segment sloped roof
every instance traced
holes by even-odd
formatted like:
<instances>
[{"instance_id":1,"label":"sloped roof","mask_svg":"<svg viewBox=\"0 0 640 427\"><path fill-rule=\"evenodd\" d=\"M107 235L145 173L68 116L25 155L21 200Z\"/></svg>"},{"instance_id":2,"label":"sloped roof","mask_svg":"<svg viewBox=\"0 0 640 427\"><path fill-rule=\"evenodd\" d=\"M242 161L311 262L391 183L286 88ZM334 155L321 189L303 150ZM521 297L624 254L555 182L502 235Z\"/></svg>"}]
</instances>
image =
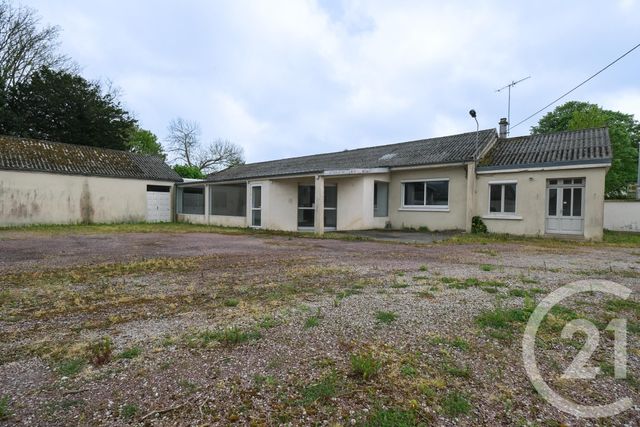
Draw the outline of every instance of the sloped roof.
<instances>
[{"instance_id":1,"label":"sloped roof","mask_svg":"<svg viewBox=\"0 0 640 427\"><path fill-rule=\"evenodd\" d=\"M159 157L88 146L76 145L14 137L0 136L0 169L9 170L43 172L61 174L124 178L182 182L182 178Z\"/></svg>"},{"instance_id":2,"label":"sloped roof","mask_svg":"<svg viewBox=\"0 0 640 427\"><path fill-rule=\"evenodd\" d=\"M478 170L514 169L536 167L590 164L610 164L612 155L611 144L607 128L594 128L588 129L517 137L498 140L480 162Z\"/></svg>"},{"instance_id":3,"label":"sloped roof","mask_svg":"<svg viewBox=\"0 0 640 427\"><path fill-rule=\"evenodd\" d=\"M475 148L476 132L378 146L349 150L338 152L291 158L236 166L208 176L206 180L210 182L217 182L314 173L320 173L331 170L360 169L428 165L455 163L472 160ZM479 132L479 152L492 143L497 137L495 129L487 129Z\"/></svg>"}]
</instances>

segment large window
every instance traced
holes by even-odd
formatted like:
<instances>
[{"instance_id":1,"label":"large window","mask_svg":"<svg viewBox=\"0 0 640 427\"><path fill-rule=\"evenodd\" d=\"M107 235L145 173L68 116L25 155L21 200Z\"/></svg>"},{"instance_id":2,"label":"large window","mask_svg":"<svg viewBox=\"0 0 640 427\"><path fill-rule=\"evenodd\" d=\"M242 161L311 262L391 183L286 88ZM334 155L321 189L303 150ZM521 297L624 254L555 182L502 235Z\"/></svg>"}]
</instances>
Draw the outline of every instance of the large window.
<instances>
[{"instance_id":1,"label":"large window","mask_svg":"<svg viewBox=\"0 0 640 427\"><path fill-rule=\"evenodd\" d=\"M388 217L388 183L386 182L374 181L374 217Z\"/></svg>"},{"instance_id":2,"label":"large window","mask_svg":"<svg viewBox=\"0 0 640 427\"><path fill-rule=\"evenodd\" d=\"M177 192L178 202L178 213L204 215L205 208L204 197L204 187L179 187Z\"/></svg>"},{"instance_id":3,"label":"large window","mask_svg":"<svg viewBox=\"0 0 640 427\"><path fill-rule=\"evenodd\" d=\"M246 216L246 197L247 191L246 184L231 184L227 185L215 185L211 187L211 215L234 216Z\"/></svg>"},{"instance_id":4,"label":"large window","mask_svg":"<svg viewBox=\"0 0 640 427\"><path fill-rule=\"evenodd\" d=\"M496 214L515 214L516 210L516 183L495 183L489 185L490 189L489 212Z\"/></svg>"},{"instance_id":5,"label":"large window","mask_svg":"<svg viewBox=\"0 0 640 427\"><path fill-rule=\"evenodd\" d=\"M410 208L425 208L444 209L448 207L449 180L429 180L427 181L409 182L403 183L403 206Z\"/></svg>"}]
</instances>

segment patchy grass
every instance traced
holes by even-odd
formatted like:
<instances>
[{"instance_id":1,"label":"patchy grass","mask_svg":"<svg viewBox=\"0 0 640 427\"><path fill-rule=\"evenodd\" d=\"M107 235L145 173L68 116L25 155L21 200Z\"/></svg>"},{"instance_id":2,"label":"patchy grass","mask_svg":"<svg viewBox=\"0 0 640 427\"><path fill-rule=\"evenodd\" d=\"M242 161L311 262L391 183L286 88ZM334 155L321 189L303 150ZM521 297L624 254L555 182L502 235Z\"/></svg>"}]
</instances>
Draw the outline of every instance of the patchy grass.
<instances>
[{"instance_id":1,"label":"patchy grass","mask_svg":"<svg viewBox=\"0 0 640 427\"><path fill-rule=\"evenodd\" d=\"M255 330L243 330L237 327L232 327L220 330L208 330L202 331L194 335L188 337L187 343L191 346L196 346L205 347L213 343L220 343L228 345L238 344L259 339L261 336L260 332Z\"/></svg>"},{"instance_id":2,"label":"patchy grass","mask_svg":"<svg viewBox=\"0 0 640 427\"><path fill-rule=\"evenodd\" d=\"M532 309L505 309L499 307L490 311L485 311L476 317L476 322L480 327L485 328L501 329L510 328L516 324L526 322L533 311Z\"/></svg>"},{"instance_id":3,"label":"patchy grass","mask_svg":"<svg viewBox=\"0 0 640 427\"><path fill-rule=\"evenodd\" d=\"M120 412L121 417L127 420L129 420L133 418L139 411L138 407L136 405L130 404L126 404L121 407Z\"/></svg>"},{"instance_id":4,"label":"patchy grass","mask_svg":"<svg viewBox=\"0 0 640 427\"><path fill-rule=\"evenodd\" d=\"M77 358L63 361L58 365L57 370L61 375L69 377L76 375L82 371L85 367L87 365L87 361L83 358Z\"/></svg>"},{"instance_id":5,"label":"patchy grass","mask_svg":"<svg viewBox=\"0 0 640 427\"><path fill-rule=\"evenodd\" d=\"M10 408L10 400L9 396L2 396L0 399L0 420L5 419L11 416L12 412Z\"/></svg>"},{"instance_id":6,"label":"patchy grass","mask_svg":"<svg viewBox=\"0 0 640 427\"><path fill-rule=\"evenodd\" d=\"M472 407L467 397L459 392L453 391L446 395L442 402L442 407L445 414L451 417L455 417L469 413Z\"/></svg>"},{"instance_id":7,"label":"patchy grass","mask_svg":"<svg viewBox=\"0 0 640 427\"><path fill-rule=\"evenodd\" d=\"M635 301L631 299L611 299L607 300L605 306L607 310L617 313L624 311L628 312L632 312L640 316L640 303Z\"/></svg>"},{"instance_id":8,"label":"patchy grass","mask_svg":"<svg viewBox=\"0 0 640 427\"><path fill-rule=\"evenodd\" d=\"M428 271L428 266L423 264L423 265L420 266L419 269L421 272L425 272Z\"/></svg>"},{"instance_id":9,"label":"patchy grass","mask_svg":"<svg viewBox=\"0 0 640 427\"><path fill-rule=\"evenodd\" d=\"M398 319L398 315L396 313L387 311L379 311L375 313L376 320L380 323L389 324L397 320Z\"/></svg>"},{"instance_id":10,"label":"patchy grass","mask_svg":"<svg viewBox=\"0 0 640 427\"><path fill-rule=\"evenodd\" d=\"M315 315L311 316L306 319L304 325L305 329L313 328L314 327L318 326L320 322L321 317L320 313Z\"/></svg>"},{"instance_id":11,"label":"patchy grass","mask_svg":"<svg viewBox=\"0 0 640 427\"><path fill-rule=\"evenodd\" d=\"M506 286L507 285L503 282L493 280L483 281L476 278L460 279L453 278L449 277L444 277L440 279L443 283L447 284L449 288L456 289L467 289L472 287L476 287L485 291L489 293L497 293L497 288Z\"/></svg>"},{"instance_id":12,"label":"patchy grass","mask_svg":"<svg viewBox=\"0 0 640 427\"><path fill-rule=\"evenodd\" d=\"M382 366L382 362L375 357L372 353L362 353L358 354L352 354L350 357L351 370L355 376L364 380L369 380L377 375Z\"/></svg>"},{"instance_id":13,"label":"patchy grass","mask_svg":"<svg viewBox=\"0 0 640 427\"><path fill-rule=\"evenodd\" d=\"M333 371L329 374L324 376L316 383L307 386L301 391L303 404L307 405L321 401L325 401L335 396L338 392L338 376L337 372Z\"/></svg>"},{"instance_id":14,"label":"patchy grass","mask_svg":"<svg viewBox=\"0 0 640 427\"><path fill-rule=\"evenodd\" d=\"M229 298L231 299L226 299L223 304L226 307L236 307L238 306L240 302L239 300L234 298Z\"/></svg>"},{"instance_id":15,"label":"patchy grass","mask_svg":"<svg viewBox=\"0 0 640 427\"><path fill-rule=\"evenodd\" d=\"M142 353L142 349L139 347L135 346L124 350L116 356L119 359L133 359L137 357Z\"/></svg>"},{"instance_id":16,"label":"patchy grass","mask_svg":"<svg viewBox=\"0 0 640 427\"><path fill-rule=\"evenodd\" d=\"M419 425L414 412L396 408L384 409L380 408L373 411L367 419L362 425L365 427L413 427Z\"/></svg>"},{"instance_id":17,"label":"patchy grass","mask_svg":"<svg viewBox=\"0 0 640 427\"><path fill-rule=\"evenodd\" d=\"M495 266L490 264L483 264L479 266L482 271L488 272L493 271L495 268Z\"/></svg>"},{"instance_id":18,"label":"patchy grass","mask_svg":"<svg viewBox=\"0 0 640 427\"><path fill-rule=\"evenodd\" d=\"M460 350L465 351L469 350L470 346L467 341L460 337L456 337L452 339L440 336L435 336L428 339L432 344L449 346Z\"/></svg>"}]
</instances>

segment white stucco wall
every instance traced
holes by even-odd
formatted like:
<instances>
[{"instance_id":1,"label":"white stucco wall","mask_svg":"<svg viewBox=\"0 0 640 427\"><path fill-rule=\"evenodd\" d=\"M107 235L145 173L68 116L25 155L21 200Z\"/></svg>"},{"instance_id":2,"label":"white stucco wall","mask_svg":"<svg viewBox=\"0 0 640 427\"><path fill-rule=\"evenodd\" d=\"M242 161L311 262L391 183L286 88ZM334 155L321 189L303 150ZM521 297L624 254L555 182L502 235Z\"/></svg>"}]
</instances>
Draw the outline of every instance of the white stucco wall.
<instances>
[{"instance_id":1,"label":"white stucco wall","mask_svg":"<svg viewBox=\"0 0 640 427\"><path fill-rule=\"evenodd\" d=\"M609 230L622 231L627 231L640 232L640 201L625 201L607 200L604 204L604 228Z\"/></svg>"},{"instance_id":2,"label":"white stucco wall","mask_svg":"<svg viewBox=\"0 0 640 427\"><path fill-rule=\"evenodd\" d=\"M463 166L447 167L417 169L401 171L392 171L389 190L389 210L391 225L394 229L427 227L431 230L452 230L457 229L464 230L466 223L466 209L467 191L466 172ZM449 179L449 210L432 211L413 209L402 209L402 201L403 181L421 180L424 179Z\"/></svg>"},{"instance_id":3,"label":"white stucco wall","mask_svg":"<svg viewBox=\"0 0 640 427\"><path fill-rule=\"evenodd\" d=\"M557 170L505 173L479 174L477 180L477 190L475 215L481 216L490 232L515 234L520 235L545 235L546 193L547 179L566 178L585 178L584 235L586 239L601 240L602 236L603 221L604 183L607 168L586 168L584 169ZM517 181L516 200L516 219L494 219L489 214L489 185L491 181Z\"/></svg>"},{"instance_id":4,"label":"white stucco wall","mask_svg":"<svg viewBox=\"0 0 640 427\"><path fill-rule=\"evenodd\" d=\"M44 224L99 223L137 222L146 220L147 210L146 185L165 185L171 187L171 197L173 201L174 186L173 182L113 178L93 177L32 172L0 171L0 226Z\"/></svg>"}]
</instances>

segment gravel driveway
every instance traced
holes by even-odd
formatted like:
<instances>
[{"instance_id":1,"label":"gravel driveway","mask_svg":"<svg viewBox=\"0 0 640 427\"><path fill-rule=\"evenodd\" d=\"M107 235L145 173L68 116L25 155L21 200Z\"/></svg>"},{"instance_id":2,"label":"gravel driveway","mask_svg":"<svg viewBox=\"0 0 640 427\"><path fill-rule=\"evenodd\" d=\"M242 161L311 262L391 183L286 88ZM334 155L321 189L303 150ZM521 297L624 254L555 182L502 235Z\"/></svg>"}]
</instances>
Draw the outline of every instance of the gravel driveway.
<instances>
[{"instance_id":1,"label":"gravel driveway","mask_svg":"<svg viewBox=\"0 0 640 427\"><path fill-rule=\"evenodd\" d=\"M0 235L0 422L19 425L468 425L598 425L596 420L579 419L553 408L530 385L520 359L522 329L533 306L549 292L569 282L591 278L611 279L634 290L631 300L623 301L598 293L571 298L545 320L539 336L538 362L549 385L566 397L585 404L603 404L627 395L640 403L640 353L638 347L640 305L636 294L640 286L640 249L604 246L521 244L417 244L201 233L45 234L6 230ZM565 341L559 335L567 321L586 317L600 328L600 345L589 361L603 371L594 381L559 378L585 343L582 334ZM611 351L615 337L604 328L616 316L628 321L628 378L614 379ZM639 425L638 406L605 421L611 425Z\"/></svg>"}]
</instances>

